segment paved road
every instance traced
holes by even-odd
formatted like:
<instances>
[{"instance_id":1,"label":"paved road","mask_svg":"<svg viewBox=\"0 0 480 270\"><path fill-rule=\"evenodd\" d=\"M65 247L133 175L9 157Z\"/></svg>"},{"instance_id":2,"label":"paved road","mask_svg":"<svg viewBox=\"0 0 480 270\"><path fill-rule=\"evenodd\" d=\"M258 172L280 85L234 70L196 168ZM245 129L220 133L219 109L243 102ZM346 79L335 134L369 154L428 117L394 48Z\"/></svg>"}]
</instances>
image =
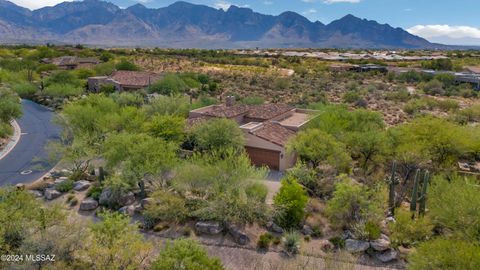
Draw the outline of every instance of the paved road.
<instances>
[{"instance_id":1,"label":"paved road","mask_svg":"<svg viewBox=\"0 0 480 270\"><path fill-rule=\"evenodd\" d=\"M23 117L17 121L21 129L22 134L18 143L7 156L0 160L0 185L27 183L31 182L41 177L54 166L48 162L48 154L45 148L48 142L59 138L60 128L54 125L51 121L54 113L42 106L27 100L22 100L23 108Z\"/></svg>"}]
</instances>

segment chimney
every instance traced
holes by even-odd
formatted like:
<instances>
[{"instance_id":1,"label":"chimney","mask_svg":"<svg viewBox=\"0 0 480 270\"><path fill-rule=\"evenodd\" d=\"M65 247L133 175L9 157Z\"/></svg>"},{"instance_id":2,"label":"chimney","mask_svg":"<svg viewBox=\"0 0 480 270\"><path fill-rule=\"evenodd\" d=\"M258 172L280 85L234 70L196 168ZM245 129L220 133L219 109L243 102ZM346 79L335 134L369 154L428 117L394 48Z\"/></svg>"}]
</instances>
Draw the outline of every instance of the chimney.
<instances>
[{"instance_id":1,"label":"chimney","mask_svg":"<svg viewBox=\"0 0 480 270\"><path fill-rule=\"evenodd\" d=\"M227 107L231 107L235 105L235 97L233 96L227 96L226 99L226 105Z\"/></svg>"}]
</instances>

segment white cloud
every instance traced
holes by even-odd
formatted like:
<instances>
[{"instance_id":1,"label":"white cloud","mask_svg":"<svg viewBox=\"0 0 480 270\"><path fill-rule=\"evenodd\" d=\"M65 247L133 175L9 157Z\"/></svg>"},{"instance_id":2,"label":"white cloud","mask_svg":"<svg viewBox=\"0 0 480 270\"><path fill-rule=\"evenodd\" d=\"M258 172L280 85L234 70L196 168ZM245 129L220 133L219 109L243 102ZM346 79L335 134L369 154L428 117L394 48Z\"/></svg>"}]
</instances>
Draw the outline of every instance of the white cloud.
<instances>
[{"instance_id":1,"label":"white cloud","mask_svg":"<svg viewBox=\"0 0 480 270\"><path fill-rule=\"evenodd\" d=\"M317 10L312 8L312 9L307 10L303 12L301 13L305 15L313 14L317 13Z\"/></svg>"},{"instance_id":2,"label":"white cloud","mask_svg":"<svg viewBox=\"0 0 480 270\"><path fill-rule=\"evenodd\" d=\"M452 38L480 38L480 29L478 28L467 26L461 26L439 25L417 25L406 30L413 34L426 38L431 38L435 37L444 36Z\"/></svg>"},{"instance_id":3,"label":"white cloud","mask_svg":"<svg viewBox=\"0 0 480 270\"><path fill-rule=\"evenodd\" d=\"M250 6L248 5L241 5L233 4L229 2L223 1L219 1L214 4L214 7L218 9L222 9L226 11L227 10L233 5L240 7L247 8Z\"/></svg>"},{"instance_id":4,"label":"white cloud","mask_svg":"<svg viewBox=\"0 0 480 270\"><path fill-rule=\"evenodd\" d=\"M461 26L439 25L416 25L406 30L410 33L424 38L432 42L434 42L452 45L480 45L480 28L477 28L469 26Z\"/></svg>"},{"instance_id":5,"label":"white cloud","mask_svg":"<svg viewBox=\"0 0 480 270\"><path fill-rule=\"evenodd\" d=\"M73 1L71 0L9 0L12 2L22 7L24 7L34 10L32 9L36 9L47 6L53 6L62 2L69 1Z\"/></svg>"}]
</instances>

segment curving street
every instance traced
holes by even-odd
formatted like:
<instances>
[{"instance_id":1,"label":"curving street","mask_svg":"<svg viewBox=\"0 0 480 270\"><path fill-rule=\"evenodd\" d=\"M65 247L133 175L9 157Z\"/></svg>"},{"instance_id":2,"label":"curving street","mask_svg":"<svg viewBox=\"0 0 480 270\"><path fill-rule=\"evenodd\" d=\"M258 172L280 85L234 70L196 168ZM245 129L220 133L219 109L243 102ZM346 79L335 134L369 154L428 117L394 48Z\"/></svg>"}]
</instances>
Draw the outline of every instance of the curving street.
<instances>
[{"instance_id":1,"label":"curving street","mask_svg":"<svg viewBox=\"0 0 480 270\"><path fill-rule=\"evenodd\" d=\"M14 185L20 183L28 183L36 180L52 169L54 165L48 163L48 154L45 148L49 141L54 140L59 138L60 128L52 123L53 112L49 110L45 107L28 100L22 100L23 110L23 116L17 121L21 129L21 136L18 143L7 156L0 160L0 185L6 185L10 184Z\"/></svg>"}]
</instances>

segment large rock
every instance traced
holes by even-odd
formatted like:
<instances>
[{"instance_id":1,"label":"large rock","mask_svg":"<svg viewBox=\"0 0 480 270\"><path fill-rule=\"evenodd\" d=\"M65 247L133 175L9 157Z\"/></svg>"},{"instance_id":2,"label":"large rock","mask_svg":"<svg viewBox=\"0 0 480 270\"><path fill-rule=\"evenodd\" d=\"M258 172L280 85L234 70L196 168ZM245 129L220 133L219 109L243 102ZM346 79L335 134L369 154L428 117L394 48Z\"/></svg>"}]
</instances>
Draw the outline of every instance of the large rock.
<instances>
[{"instance_id":1,"label":"large rock","mask_svg":"<svg viewBox=\"0 0 480 270\"><path fill-rule=\"evenodd\" d=\"M358 253L366 251L370 246L369 242L365 241L351 239L347 239L345 242L345 246L346 250L352 253Z\"/></svg>"},{"instance_id":2,"label":"large rock","mask_svg":"<svg viewBox=\"0 0 480 270\"><path fill-rule=\"evenodd\" d=\"M95 200L92 198L85 198L81 203L79 209L82 211L92 211L96 209L99 205L99 203Z\"/></svg>"},{"instance_id":3,"label":"large rock","mask_svg":"<svg viewBox=\"0 0 480 270\"><path fill-rule=\"evenodd\" d=\"M397 259L398 257L398 252L392 249L390 249L383 252L377 253L375 255L376 258L384 263L387 263Z\"/></svg>"},{"instance_id":4,"label":"large rock","mask_svg":"<svg viewBox=\"0 0 480 270\"><path fill-rule=\"evenodd\" d=\"M38 190L29 190L28 192L37 198L43 197L44 196L42 192Z\"/></svg>"},{"instance_id":5,"label":"large rock","mask_svg":"<svg viewBox=\"0 0 480 270\"><path fill-rule=\"evenodd\" d=\"M229 233L233 238L237 244L242 245L247 245L250 240L248 236L243 232L242 232L240 228L235 225L229 225L228 227L228 231Z\"/></svg>"},{"instance_id":6,"label":"large rock","mask_svg":"<svg viewBox=\"0 0 480 270\"><path fill-rule=\"evenodd\" d=\"M82 181L78 181L74 183L74 185L73 189L76 191L83 191L87 189L91 186L91 184L90 182L85 180L80 180Z\"/></svg>"},{"instance_id":7,"label":"large rock","mask_svg":"<svg viewBox=\"0 0 480 270\"><path fill-rule=\"evenodd\" d=\"M303 235L309 236L313 234L313 231L311 227L307 225L304 225L302 228L301 232L303 233L301 234L305 234Z\"/></svg>"},{"instance_id":8,"label":"large rock","mask_svg":"<svg viewBox=\"0 0 480 270\"><path fill-rule=\"evenodd\" d=\"M384 251L390 248L390 241L381 238L370 242L370 245L374 250L379 251Z\"/></svg>"},{"instance_id":9,"label":"large rock","mask_svg":"<svg viewBox=\"0 0 480 270\"><path fill-rule=\"evenodd\" d=\"M284 233L284 229L279 226L275 223L271 221L269 221L266 225L267 229L272 232L280 234L283 234Z\"/></svg>"},{"instance_id":10,"label":"large rock","mask_svg":"<svg viewBox=\"0 0 480 270\"><path fill-rule=\"evenodd\" d=\"M223 230L223 226L219 223L218 222L200 221L195 224L195 228L198 233L210 235L215 235L221 233Z\"/></svg>"},{"instance_id":11,"label":"large rock","mask_svg":"<svg viewBox=\"0 0 480 270\"><path fill-rule=\"evenodd\" d=\"M114 206L117 205L122 207L124 206L133 204L135 201L135 197L133 193L134 192L129 192L119 191L115 192L110 188L105 188L102 192L100 196L99 201L100 205L110 206Z\"/></svg>"},{"instance_id":12,"label":"large rock","mask_svg":"<svg viewBox=\"0 0 480 270\"><path fill-rule=\"evenodd\" d=\"M134 216L136 208L136 206L134 205L128 205L130 206L125 206L119 209L118 211L123 214L131 217Z\"/></svg>"},{"instance_id":13,"label":"large rock","mask_svg":"<svg viewBox=\"0 0 480 270\"><path fill-rule=\"evenodd\" d=\"M50 200L56 199L62 195L62 193L53 188L46 188L44 194L45 199Z\"/></svg>"},{"instance_id":14,"label":"large rock","mask_svg":"<svg viewBox=\"0 0 480 270\"><path fill-rule=\"evenodd\" d=\"M155 199L151 198L145 198L143 199L142 199L140 203L141 203L141 206L144 210L148 204L149 205L150 205L154 203L155 201Z\"/></svg>"}]
</instances>

